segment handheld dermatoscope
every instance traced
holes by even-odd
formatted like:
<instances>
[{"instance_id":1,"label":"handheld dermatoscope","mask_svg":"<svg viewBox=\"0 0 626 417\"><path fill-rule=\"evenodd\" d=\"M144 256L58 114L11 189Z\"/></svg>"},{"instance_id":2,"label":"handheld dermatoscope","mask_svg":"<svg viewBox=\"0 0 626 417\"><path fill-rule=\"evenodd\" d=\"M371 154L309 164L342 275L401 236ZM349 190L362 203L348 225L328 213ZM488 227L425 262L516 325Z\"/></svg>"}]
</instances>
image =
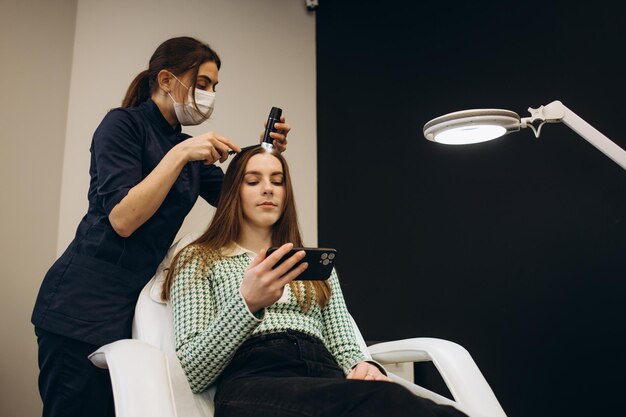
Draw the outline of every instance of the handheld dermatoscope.
<instances>
[{"instance_id":1,"label":"handheld dermatoscope","mask_svg":"<svg viewBox=\"0 0 626 417\"><path fill-rule=\"evenodd\" d=\"M280 119L282 115L282 108L272 107L268 119L267 124L261 145L267 152L272 152L273 148L273 140L270 136L270 132L277 132L277 130L274 126L276 122L280 123Z\"/></svg>"},{"instance_id":2,"label":"handheld dermatoscope","mask_svg":"<svg viewBox=\"0 0 626 417\"><path fill-rule=\"evenodd\" d=\"M264 149L268 152L272 152L274 147L273 144L273 138L269 137L271 132L278 132L274 125L279 122L282 115L282 109L277 107L272 107L268 117L267 125L262 139L261 146ZM242 149L246 150L260 145L255 145L248 147ZM227 154L232 155L237 152L230 150Z\"/></svg>"}]
</instances>

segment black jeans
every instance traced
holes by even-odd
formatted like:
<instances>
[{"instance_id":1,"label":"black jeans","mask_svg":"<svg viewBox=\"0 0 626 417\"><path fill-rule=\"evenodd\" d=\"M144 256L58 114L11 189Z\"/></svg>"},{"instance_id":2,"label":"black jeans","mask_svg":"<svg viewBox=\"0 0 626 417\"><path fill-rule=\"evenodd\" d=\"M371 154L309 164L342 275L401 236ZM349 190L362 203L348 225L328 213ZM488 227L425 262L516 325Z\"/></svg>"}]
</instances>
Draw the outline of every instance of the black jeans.
<instances>
[{"instance_id":1,"label":"black jeans","mask_svg":"<svg viewBox=\"0 0 626 417\"><path fill-rule=\"evenodd\" d=\"M236 352L231 362L218 378L215 402L215 417L367 417L448 416L453 417L466 415L452 407L439 405L431 401L416 396L399 384L377 381L348 380L322 342L315 338L296 331L255 336L245 342Z\"/></svg>"},{"instance_id":2,"label":"black jeans","mask_svg":"<svg viewBox=\"0 0 626 417\"><path fill-rule=\"evenodd\" d=\"M108 370L99 369L89 361L88 356L100 347L35 328L39 348L38 357L40 372L38 381L40 394L43 401L43 417L114 417L114 409L112 389Z\"/></svg>"}]
</instances>

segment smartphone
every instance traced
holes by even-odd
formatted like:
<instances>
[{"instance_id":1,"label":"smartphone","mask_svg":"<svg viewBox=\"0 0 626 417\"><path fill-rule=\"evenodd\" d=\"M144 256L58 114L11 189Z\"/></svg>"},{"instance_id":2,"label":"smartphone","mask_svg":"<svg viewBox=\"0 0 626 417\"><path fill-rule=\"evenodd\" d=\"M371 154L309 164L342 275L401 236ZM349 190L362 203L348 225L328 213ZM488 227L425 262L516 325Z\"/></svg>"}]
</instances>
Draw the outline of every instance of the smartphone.
<instances>
[{"instance_id":1,"label":"smartphone","mask_svg":"<svg viewBox=\"0 0 626 417\"><path fill-rule=\"evenodd\" d=\"M302 260L295 264L292 270L304 262L308 263L307 269L294 279L297 280L327 280L330 276L333 268L337 259L338 251L331 248L308 248L293 248L274 265L275 268L290 257L299 251L303 250L307 253ZM267 256L271 255L279 247L270 247L267 251Z\"/></svg>"}]
</instances>

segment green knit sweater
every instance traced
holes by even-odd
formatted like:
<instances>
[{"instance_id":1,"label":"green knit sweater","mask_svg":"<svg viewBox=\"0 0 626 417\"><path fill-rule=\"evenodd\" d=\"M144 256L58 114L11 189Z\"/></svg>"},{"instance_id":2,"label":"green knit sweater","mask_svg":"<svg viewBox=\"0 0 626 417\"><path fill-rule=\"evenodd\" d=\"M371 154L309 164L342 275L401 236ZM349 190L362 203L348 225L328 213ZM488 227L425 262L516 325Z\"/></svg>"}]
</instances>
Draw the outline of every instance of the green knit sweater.
<instances>
[{"instance_id":1,"label":"green knit sweater","mask_svg":"<svg viewBox=\"0 0 626 417\"><path fill-rule=\"evenodd\" d=\"M285 331L289 329L300 331L321 339L346 375L355 364L366 359L359 347L339 284L335 270L329 278L333 294L323 310L316 303L304 314L287 284L283 297L272 305L252 315L240 294L240 286L245 271L252 259L250 252L240 253L224 257L214 262L209 270L201 266L197 249L187 247L181 254L172 287L171 294L176 352L193 392L202 392L212 384L229 363L238 347L246 340L254 335Z\"/></svg>"}]
</instances>

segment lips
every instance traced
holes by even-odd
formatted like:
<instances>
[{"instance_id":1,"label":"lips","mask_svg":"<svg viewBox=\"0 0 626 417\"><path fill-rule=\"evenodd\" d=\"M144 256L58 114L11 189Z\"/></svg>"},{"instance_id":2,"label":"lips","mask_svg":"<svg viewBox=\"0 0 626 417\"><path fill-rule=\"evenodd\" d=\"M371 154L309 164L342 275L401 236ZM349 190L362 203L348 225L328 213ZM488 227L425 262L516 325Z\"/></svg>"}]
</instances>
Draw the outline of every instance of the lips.
<instances>
[{"instance_id":1,"label":"lips","mask_svg":"<svg viewBox=\"0 0 626 417\"><path fill-rule=\"evenodd\" d=\"M258 206L267 207L276 207L277 205L270 201L266 201L259 204L258 205Z\"/></svg>"}]
</instances>

